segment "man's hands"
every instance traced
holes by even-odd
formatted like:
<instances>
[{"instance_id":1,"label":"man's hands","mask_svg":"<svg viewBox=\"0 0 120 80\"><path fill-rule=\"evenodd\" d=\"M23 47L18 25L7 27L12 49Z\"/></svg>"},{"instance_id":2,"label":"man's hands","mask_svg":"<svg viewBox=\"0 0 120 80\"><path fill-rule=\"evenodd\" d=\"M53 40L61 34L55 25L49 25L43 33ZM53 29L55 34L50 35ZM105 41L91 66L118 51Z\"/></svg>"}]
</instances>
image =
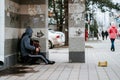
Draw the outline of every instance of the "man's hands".
<instances>
[{"instance_id":1,"label":"man's hands","mask_svg":"<svg viewBox=\"0 0 120 80\"><path fill-rule=\"evenodd\" d=\"M40 47L39 47L37 48L36 49L36 53L40 52Z\"/></svg>"}]
</instances>

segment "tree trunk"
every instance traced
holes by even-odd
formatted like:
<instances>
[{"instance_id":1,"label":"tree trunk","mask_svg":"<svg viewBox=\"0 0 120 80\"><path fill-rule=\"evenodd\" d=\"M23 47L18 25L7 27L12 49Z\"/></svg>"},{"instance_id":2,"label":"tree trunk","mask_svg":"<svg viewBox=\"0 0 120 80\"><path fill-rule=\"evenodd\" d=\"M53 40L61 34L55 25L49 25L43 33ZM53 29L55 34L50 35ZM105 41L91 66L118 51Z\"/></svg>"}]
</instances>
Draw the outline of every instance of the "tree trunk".
<instances>
[{"instance_id":1,"label":"tree trunk","mask_svg":"<svg viewBox=\"0 0 120 80\"><path fill-rule=\"evenodd\" d=\"M64 0L64 4L65 12L65 45L68 46L69 42L68 44L69 38L68 32L69 34L68 25L68 19L69 21L68 16L68 0Z\"/></svg>"},{"instance_id":2,"label":"tree trunk","mask_svg":"<svg viewBox=\"0 0 120 80\"><path fill-rule=\"evenodd\" d=\"M55 14L55 18L57 22L57 30L59 30L59 25L58 16L58 12L57 14L56 9L55 5L56 7L55 3L56 4L54 0L53 1L53 10Z\"/></svg>"}]
</instances>

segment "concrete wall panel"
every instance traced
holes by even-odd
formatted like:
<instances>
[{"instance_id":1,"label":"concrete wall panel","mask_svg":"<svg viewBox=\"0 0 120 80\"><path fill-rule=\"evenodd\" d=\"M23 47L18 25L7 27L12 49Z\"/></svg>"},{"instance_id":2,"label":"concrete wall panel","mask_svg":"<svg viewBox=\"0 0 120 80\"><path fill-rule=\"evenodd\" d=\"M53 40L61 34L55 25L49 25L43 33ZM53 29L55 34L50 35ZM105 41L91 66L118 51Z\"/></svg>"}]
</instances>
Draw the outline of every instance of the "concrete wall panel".
<instances>
[{"instance_id":1,"label":"concrete wall panel","mask_svg":"<svg viewBox=\"0 0 120 80\"><path fill-rule=\"evenodd\" d=\"M69 61L72 62L85 62L85 41L84 37L85 29L84 19L85 5L84 0L80 1L82 0L69 0Z\"/></svg>"}]
</instances>

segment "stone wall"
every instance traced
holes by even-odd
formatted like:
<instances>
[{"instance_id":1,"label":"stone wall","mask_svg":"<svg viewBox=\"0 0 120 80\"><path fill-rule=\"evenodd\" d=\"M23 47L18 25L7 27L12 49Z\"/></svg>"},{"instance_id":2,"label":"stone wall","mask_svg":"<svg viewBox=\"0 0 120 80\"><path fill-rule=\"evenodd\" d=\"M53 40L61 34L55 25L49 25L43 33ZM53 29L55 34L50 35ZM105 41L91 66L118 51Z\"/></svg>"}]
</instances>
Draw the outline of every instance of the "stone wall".
<instances>
[{"instance_id":1,"label":"stone wall","mask_svg":"<svg viewBox=\"0 0 120 80\"><path fill-rule=\"evenodd\" d=\"M4 37L0 41L4 43L0 43L1 44L0 47L0 52L1 50L0 55L2 56L1 61L5 62L4 63L4 65L2 69L6 68L13 65L17 63L17 54L19 53L18 44L19 40L21 37L21 36L24 32L27 26L31 26L31 27L33 30L33 37L31 38L34 38L40 41L41 47L42 47L41 50L42 52L46 52L47 50L47 45L46 47L47 41L47 21L46 23L47 11L46 0L40 1L42 0L35 0L39 2L33 2L32 4L30 3L31 5L35 5L39 11L35 16L30 16L28 12L28 5L30 4L26 4L28 0L23 0L25 1L21 0L1 0L4 1L5 5L3 5L2 4L2 8L3 6L6 8L2 11L4 12L3 14L5 15L1 15L0 13L0 17L3 17L3 22L5 18L5 22L4 22L0 24L4 26L0 29L2 32L3 30L1 37ZM38 31L39 32L42 31L44 35L40 38L36 37L35 34L36 36Z\"/></svg>"},{"instance_id":2,"label":"stone wall","mask_svg":"<svg viewBox=\"0 0 120 80\"><path fill-rule=\"evenodd\" d=\"M46 19L46 11L47 13L46 6L46 1L44 0L45 1L37 0L35 1L33 0L33 2L29 4L30 3L27 4L28 0L23 1L21 0L20 3L20 26L21 32L20 30L21 34L19 35L23 34L27 26L30 26L33 30L33 34L32 38L33 38L37 39L36 38L40 41L40 45L43 45L40 47L42 47L41 51L44 52L46 52L46 44L47 32L46 23L47 25L46 21L47 17ZM27 5L33 5L37 8L38 11L36 15L35 16L31 16L28 12L28 10L29 6ZM35 34L36 36L38 31L39 32L42 31L44 35L43 37L39 38L36 37Z\"/></svg>"},{"instance_id":3,"label":"stone wall","mask_svg":"<svg viewBox=\"0 0 120 80\"><path fill-rule=\"evenodd\" d=\"M20 30L20 18L19 11L18 11L20 6L18 2L17 4L18 0L5 0L5 11L4 9L5 13L5 17L4 15L5 20L4 29L5 27L5 32L4 36L5 40L4 47L5 48L4 51L4 61L5 59L4 64L4 68L11 66L17 63L17 59L16 55L18 52L18 37Z\"/></svg>"}]
</instances>

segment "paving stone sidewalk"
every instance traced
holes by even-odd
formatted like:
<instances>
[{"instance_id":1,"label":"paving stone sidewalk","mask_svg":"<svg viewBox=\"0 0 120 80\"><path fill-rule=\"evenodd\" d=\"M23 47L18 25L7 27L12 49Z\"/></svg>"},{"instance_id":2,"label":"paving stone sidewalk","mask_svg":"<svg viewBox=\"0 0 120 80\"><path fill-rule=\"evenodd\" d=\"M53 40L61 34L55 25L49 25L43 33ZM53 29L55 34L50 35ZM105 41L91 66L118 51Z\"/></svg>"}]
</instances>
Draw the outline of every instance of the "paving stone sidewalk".
<instances>
[{"instance_id":1,"label":"paving stone sidewalk","mask_svg":"<svg viewBox=\"0 0 120 80\"><path fill-rule=\"evenodd\" d=\"M91 47L86 47L85 50L85 58L86 62L84 63L77 63L61 62L66 59L64 59L61 61L59 61L53 65L46 65L42 64L36 65L19 65L12 67L6 71L0 72L0 80L120 80L120 45L120 40L116 40L115 43L115 48L116 48L115 52L111 52L110 49L110 40L100 40L98 41L87 41L85 45ZM106 67L98 67L98 62L101 61L106 61L108 62L108 66ZM65 55L63 55L63 58L65 58ZM68 54L66 53L65 53L66 55ZM58 60L60 60L59 58Z\"/></svg>"}]
</instances>

